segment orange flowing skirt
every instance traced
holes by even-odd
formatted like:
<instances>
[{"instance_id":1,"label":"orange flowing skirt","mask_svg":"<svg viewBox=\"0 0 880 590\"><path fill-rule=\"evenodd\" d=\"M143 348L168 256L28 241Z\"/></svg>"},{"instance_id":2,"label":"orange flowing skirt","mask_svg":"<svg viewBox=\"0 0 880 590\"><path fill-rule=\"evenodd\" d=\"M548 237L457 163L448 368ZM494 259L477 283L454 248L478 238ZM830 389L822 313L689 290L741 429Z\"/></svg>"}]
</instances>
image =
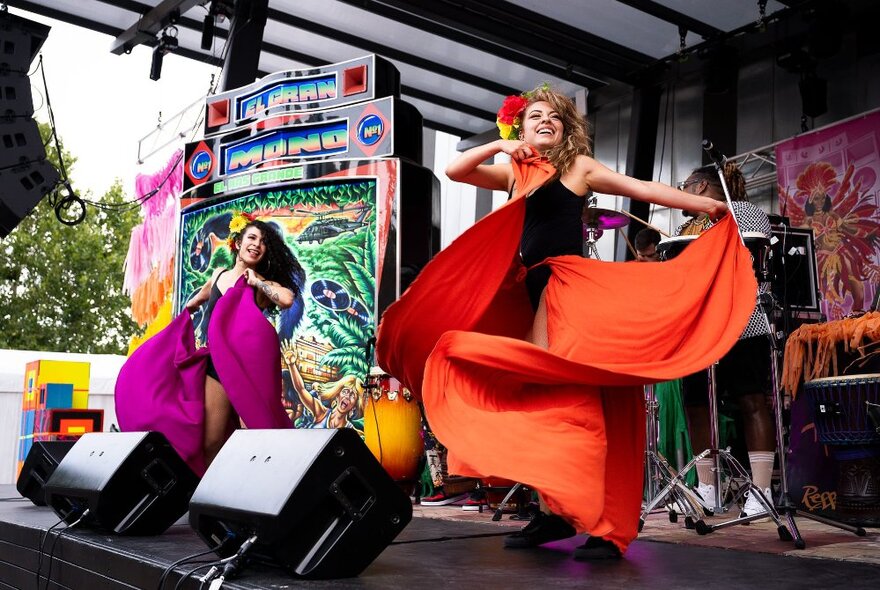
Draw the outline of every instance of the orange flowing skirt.
<instances>
[{"instance_id":1,"label":"orange flowing skirt","mask_svg":"<svg viewBox=\"0 0 880 590\"><path fill-rule=\"evenodd\" d=\"M533 158L513 167L519 189L515 198L473 226L428 264L407 292L384 313L378 332L377 361L423 400L428 420L439 440L449 449L449 470L460 475L501 477L525 483L539 491L550 509L572 523L578 531L611 540L623 551L636 536L642 495L645 421L642 385L681 377L704 368L721 358L737 341L753 309L757 287L748 250L741 244L733 218L729 215L671 261L660 264L613 263L569 256L546 259L552 273L545 291L550 349L546 350L522 340L533 322L518 251L526 195L553 175L553 168L543 160Z\"/></svg>"}]
</instances>

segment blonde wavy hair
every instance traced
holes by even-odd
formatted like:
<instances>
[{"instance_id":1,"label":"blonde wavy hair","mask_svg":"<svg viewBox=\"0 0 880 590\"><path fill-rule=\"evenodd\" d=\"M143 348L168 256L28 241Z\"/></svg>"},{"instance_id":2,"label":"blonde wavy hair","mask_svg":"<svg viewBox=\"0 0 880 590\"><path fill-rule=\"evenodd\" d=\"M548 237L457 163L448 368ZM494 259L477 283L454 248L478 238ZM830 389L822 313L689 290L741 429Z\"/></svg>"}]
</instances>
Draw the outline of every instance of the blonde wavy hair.
<instances>
[{"instance_id":1,"label":"blonde wavy hair","mask_svg":"<svg viewBox=\"0 0 880 590\"><path fill-rule=\"evenodd\" d=\"M331 401L331 407L335 409L338 402L338 398L344 388L355 392L356 400L354 411L356 417L363 416L365 403L364 388L364 384L362 380L355 376L349 375L335 381L324 383L315 383L313 386L321 401Z\"/></svg>"},{"instance_id":2,"label":"blonde wavy hair","mask_svg":"<svg viewBox=\"0 0 880 590\"><path fill-rule=\"evenodd\" d=\"M527 93L528 101L525 110L533 103L543 101L548 103L559 113L563 126L563 139L561 143L547 150L543 153L557 170L557 176L566 173L574 163L578 155L584 155L592 157L592 148L589 136L589 127L585 117L578 111L573 99L543 85Z\"/></svg>"}]
</instances>

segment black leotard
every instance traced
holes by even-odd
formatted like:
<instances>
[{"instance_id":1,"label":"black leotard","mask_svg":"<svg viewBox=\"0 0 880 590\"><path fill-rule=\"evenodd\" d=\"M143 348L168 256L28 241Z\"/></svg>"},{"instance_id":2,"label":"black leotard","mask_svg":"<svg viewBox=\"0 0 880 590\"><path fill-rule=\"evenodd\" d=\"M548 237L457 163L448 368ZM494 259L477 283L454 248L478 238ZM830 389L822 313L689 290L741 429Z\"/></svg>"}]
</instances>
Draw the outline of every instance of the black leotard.
<instances>
[{"instance_id":1,"label":"black leotard","mask_svg":"<svg viewBox=\"0 0 880 590\"><path fill-rule=\"evenodd\" d=\"M529 267L551 256L570 255L583 255L583 233L581 217L584 202L584 198L575 194L557 179L538 188L526 200L526 210L520 246L520 252L524 266ZM526 285L533 308L537 309L540 296L549 279L550 269L544 265L527 272Z\"/></svg>"},{"instance_id":2,"label":"black leotard","mask_svg":"<svg viewBox=\"0 0 880 590\"><path fill-rule=\"evenodd\" d=\"M212 286L209 298L204 309L201 323L203 327L202 339L205 345L208 339L208 328L212 312L217 302L223 294L220 290L217 284L220 277L227 269L223 269L216 277ZM220 382L219 377L213 364L212 360L209 355L206 369L207 375Z\"/></svg>"}]
</instances>

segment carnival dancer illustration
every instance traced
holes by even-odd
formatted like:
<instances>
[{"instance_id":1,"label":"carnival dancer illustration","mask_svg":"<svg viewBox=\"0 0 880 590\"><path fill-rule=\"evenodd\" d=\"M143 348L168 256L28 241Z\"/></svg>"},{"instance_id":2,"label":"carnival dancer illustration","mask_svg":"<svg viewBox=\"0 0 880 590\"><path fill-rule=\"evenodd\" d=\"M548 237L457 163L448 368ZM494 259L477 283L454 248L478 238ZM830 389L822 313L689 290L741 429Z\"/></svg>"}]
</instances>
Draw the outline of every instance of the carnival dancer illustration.
<instances>
[{"instance_id":1,"label":"carnival dancer illustration","mask_svg":"<svg viewBox=\"0 0 880 590\"><path fill-rule=\"evenodd\" d=\"M671 207L705 212L714 220L726 214L724 203L618 174L592 159L586 124L571 99L545 86L505 100L497 118L503 138L466 151L446 169L450 178L484 188L509 192L513 199L477 223L431 261L401 299L386 310L378 332L377 361L423 399L426 414L439 440L449 448L449 472L472 476L495 476L525 483L541 492L542 512L522 530L504 539L506 548L530 548L586 531L590 538L575 551L575 559L619 558L637 534L642 492L645 417L641 384L676 378L706 366L724 354L737 339L754 304L755 281L748 252L739 243L735 224L727 217L680 258L667 264L617 264L583 258L581 213L589 191L622 195ZM511 164L481 164L501 152L511 157Z\"/></svg>"}]
</instances>

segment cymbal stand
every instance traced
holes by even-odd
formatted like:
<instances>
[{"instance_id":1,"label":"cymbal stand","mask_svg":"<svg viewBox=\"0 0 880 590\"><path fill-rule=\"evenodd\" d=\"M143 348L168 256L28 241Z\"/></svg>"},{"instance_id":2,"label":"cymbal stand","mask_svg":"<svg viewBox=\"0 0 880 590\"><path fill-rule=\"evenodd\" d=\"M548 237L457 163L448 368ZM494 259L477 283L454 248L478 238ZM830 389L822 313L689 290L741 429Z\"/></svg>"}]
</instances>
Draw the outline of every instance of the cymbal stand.
<instances>
[{"instance_id":1,"label":"cymbal stand","mask_svg":"<svg viewBox=\"0 0 880 590\"><path fill-rule=\"evenodd\" d=\"M691 529L705 525L700 518L694 503L690 496L691 492L684 483L683 474L673 475L668 462L657 452L658 429L657 416L659 405L655 397L653 385L645 385L646 412L647 416L646 425L645 475L646 501L641 515L638 529L640 533L648 516L658 505L664 505L668 511L670 522L677 522L678 511L685 515L685 527Z\"/></svg>"},{"instance_id":2,"label":"cymbal stand","mask_svg":"<svg viewBox=\"0 0 880 590\"><path fill-rule=\"evenodd\" d=\"M725 449L720 448L718 417L718 407L715 363L708 368L708 393L710 425L710 447L694 457L681 471L682 476L695 466L697 461L709 455L714 459L713 473L715 477L714 488L715 492L713 512L716 516L728 511L728 506L741 499L747 491L754 495L767 510L767 514L761 513L750 516L741 516L709 525L702 521L698 521L695 528L699 534L706 534L715 530L746 523L769 516L775 522L780 539L785 541L792 540L791 534L782 522L770 499L765 497L762 490L753 483L747 472L730 451L729 447ZM727 490L731 488L733 483L738 484L730 503L724 505L722 498L727 497ZM728 480L724 483L723 478L724 473L729 474Z\"/></svg>"},{"instance_id":3,"label":"cymbal stand","mask_svg":"<svg viewBox=\"0 0 880 590\"><path fill-rule=\"evenodd\" d=\"M858 536L865 536L866 532L864 528L849 525L810 513L798 510L790 495L787 478L786 453L782 423L782 402L778 374L778 364L780 348L778 340L769 319L775 305L772 295L763 293L759 298L759 303L768 333L770 344L772 388L772 402L776 427L776 450L779 458L780 480L781 487L779 501L776 507L779 514L784 516L795 542L795 548L804 549L806 544L797 527L794 517L799 516L853 533ZM784 538L780 529L780 537L784 540L791 540L791 536ZM768 269L764 267L765 274L769 274Z\"/></svg>"},{"instance_id":4,"label":"cymbal stand","mask_svg":"<svg viewBox=\"0 0 880 590\"><path fill-rule=\"evenodd\" d=\"M599 254L596 244L599 238L602 236L603 230L592 224L584 224L584 229L585 245L584 249L585 253L585 257L600 260Z\"/></svg>"}]
</instances>

